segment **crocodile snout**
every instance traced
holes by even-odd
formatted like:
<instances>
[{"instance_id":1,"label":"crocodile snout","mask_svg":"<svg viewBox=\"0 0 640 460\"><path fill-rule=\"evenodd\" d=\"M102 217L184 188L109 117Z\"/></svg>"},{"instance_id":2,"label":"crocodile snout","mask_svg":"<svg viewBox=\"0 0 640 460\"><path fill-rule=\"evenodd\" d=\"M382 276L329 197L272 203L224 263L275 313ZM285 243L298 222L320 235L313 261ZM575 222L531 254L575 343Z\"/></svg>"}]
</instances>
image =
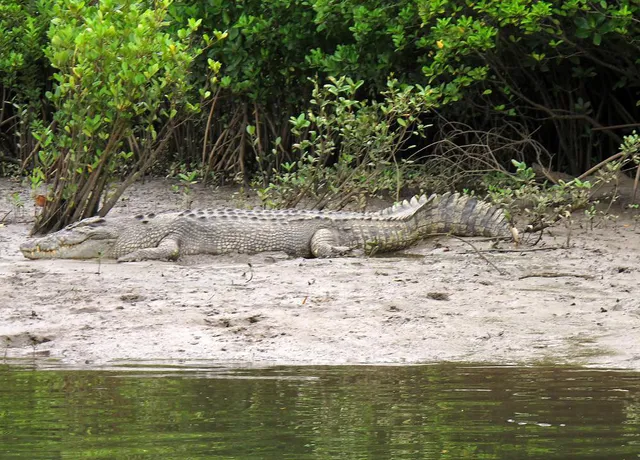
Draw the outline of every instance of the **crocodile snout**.
<instances>
[{"instance_id":1,"label":"crocodile snout","mask_svg":"<svg viewBox=\"0 0 640 460\"><path fill-rule=\"evenodd\" d=\"M54 257L60 247L59 242L55 241L33 239L35 240L28 240L20 245L20 250L24 256L31 259L47 257Z\"/></svg>"}]
</instances>

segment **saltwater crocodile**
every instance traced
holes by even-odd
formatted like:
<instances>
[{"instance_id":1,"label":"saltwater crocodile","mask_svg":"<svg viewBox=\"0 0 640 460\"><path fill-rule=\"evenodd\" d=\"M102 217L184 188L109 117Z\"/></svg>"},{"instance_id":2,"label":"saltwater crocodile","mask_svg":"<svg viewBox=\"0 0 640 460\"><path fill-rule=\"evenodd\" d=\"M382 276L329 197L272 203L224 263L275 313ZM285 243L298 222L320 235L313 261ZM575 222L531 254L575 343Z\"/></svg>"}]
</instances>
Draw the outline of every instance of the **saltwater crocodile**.
<instances>
[{"instance_id":1,"label":"saltwater crocodile","mask_svg":"<svg viewBox=\"0 0 640 460\"><path fill-rule=\"evenodd\" d=\"M433 233L448 233L461 236L483 236L516 238L517 234L505 217L503 210L473 197L457 194L447 194L416 197L381 211L364 213L304 210L246 210L232 209L200 210L140 215L129 217L91 217L70 225L60 231L27 241L20 248L25 257L32 259L59 258L81 259L98 258L115 258L120 262L153 259L175 260L182 255L195 254L248 253L282 251L294 256L311 257L330 257L344 255L358 249L368 254L402 249Z\"/></svg>"}]
</instances>

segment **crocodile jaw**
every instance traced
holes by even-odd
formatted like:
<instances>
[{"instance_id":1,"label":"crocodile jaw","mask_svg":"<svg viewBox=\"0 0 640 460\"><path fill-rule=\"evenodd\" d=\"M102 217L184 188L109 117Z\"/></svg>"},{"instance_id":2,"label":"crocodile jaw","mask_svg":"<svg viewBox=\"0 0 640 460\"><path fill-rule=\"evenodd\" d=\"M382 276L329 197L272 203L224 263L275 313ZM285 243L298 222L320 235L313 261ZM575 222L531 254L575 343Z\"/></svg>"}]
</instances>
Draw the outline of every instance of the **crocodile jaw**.
<instances>
[{"instance_id":1,"label":"crocodile jaw","mask_svg":"<svg viewBox=\"0 0 640 460\"><path fill-rule=\"evenodd\" d=\"M76 259L86 259L106 257L114 245L117 237L109 235L104 232L71 232L65 229L60 231L43 237L31 239L20 246L20 250L25 257L31 259L57 259L61 258Z\"/></svg>"}]
</instances>

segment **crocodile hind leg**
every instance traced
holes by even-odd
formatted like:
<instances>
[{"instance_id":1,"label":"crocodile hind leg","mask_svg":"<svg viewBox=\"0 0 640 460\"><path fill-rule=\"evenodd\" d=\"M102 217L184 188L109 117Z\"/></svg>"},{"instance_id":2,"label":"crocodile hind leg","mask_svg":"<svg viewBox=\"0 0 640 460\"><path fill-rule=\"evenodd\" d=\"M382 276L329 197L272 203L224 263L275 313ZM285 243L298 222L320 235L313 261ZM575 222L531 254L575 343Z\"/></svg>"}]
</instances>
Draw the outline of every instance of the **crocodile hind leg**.
<instances>
[{"instance_id":1,"label":"crocodile hind leg","mask_svg":"<svg viewBox=\"0 0 640 460\"><path fill-rule=\"evenodd\" d=\"M127 262L147 260L169 260L173 261L178 259L179 255L179 244L177 240L172 238L165 238L159 243L157 247L149 248L139 249L117 258L117 262Z\"/></svg>"},{"instance_id":2,"label":"crocodile hind leg","mask_svg":"<svg viewBox=\"0 0 640 460\"><path fill-rule=\"evenodd\" d=\"M324 258L340 256L344 255L350 252L351 248L344 246L339 246L337 239L333 232L328 229L321 229L316 231L311 239L310 245L312 256L319 258Z\"/></svg>"}]
</instances>

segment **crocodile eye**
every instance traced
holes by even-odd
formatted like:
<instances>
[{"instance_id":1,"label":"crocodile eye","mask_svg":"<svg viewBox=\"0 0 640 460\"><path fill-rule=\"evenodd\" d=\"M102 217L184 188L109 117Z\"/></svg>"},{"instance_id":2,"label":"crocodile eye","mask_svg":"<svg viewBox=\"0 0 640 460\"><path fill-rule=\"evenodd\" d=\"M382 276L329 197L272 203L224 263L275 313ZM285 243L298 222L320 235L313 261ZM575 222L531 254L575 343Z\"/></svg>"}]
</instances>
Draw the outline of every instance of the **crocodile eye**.
<instances>
[{"instance_id":1,"label":"crocodile eye","mask_svg":"<svg viewBox=\"0 0 640 460\"><path fill-rule=\"evenodd\" d=\"M106 221L104 218L100 218L87 224L87 227L92 228L97 228L102 226Z\"/></svg>"}]
</instances>

